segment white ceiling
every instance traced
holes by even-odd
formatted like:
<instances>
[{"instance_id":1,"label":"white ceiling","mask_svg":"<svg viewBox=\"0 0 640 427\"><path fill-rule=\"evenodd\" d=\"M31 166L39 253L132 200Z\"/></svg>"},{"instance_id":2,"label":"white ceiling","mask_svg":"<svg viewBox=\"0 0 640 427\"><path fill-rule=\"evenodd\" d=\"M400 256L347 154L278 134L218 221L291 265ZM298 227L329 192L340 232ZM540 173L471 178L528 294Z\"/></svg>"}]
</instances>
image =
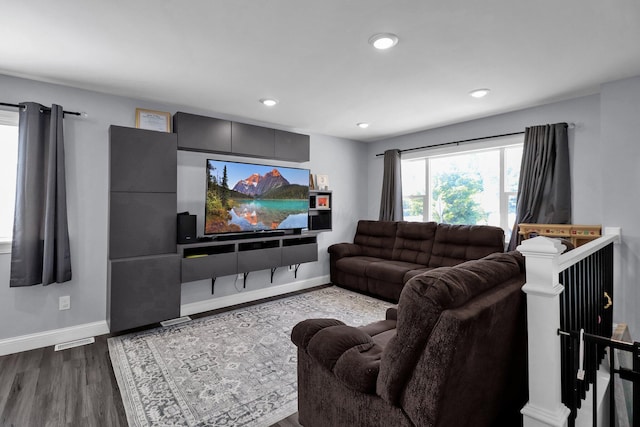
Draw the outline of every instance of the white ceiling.
<instances>
[{"instance_id":1,"label":"white ceiling","mask_svg":"<svg viewBox=\"0 0 640 427\"><path fill-rule=\"evenodd\" d=\"M640 74L640 0L449 0L96 0L1 0L0 5L0 73L57 83L145 100L182 105L263 123L295 128L300 131L370 141L597 92L601 83ZM390 51L376 51L367 42L370 36L379 32L395 32L401 41ZM487 87L493 91L480 100L467 96L470 90ZM257 100L269 96L281 101L276 107L266 108ZM366 130L356 127L357 121L372 123Z\"/></svg>"}]
</instances>

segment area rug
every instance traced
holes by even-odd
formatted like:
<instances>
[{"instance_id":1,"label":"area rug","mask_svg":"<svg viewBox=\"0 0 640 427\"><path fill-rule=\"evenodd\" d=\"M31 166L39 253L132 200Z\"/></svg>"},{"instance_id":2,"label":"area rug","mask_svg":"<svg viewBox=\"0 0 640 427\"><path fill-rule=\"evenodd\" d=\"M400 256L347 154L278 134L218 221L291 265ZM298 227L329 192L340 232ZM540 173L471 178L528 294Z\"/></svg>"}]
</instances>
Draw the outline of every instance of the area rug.
<instances>
[{"instance_id":1,"label":"area rug","mask_svg":"<svg viewBox=\"0 0 640 427\"><path fill-rule=\"evenodd\" d=\"M108 342L110 356L130 426L268 426L297 412L297 362L296 349L289 337L294 325L307 318L336 318L350 325L357 326L384 319L385 310L393 304L335 287L330 287L193 320L187 323L110 338Z\"/></svg>"}]
</instances>

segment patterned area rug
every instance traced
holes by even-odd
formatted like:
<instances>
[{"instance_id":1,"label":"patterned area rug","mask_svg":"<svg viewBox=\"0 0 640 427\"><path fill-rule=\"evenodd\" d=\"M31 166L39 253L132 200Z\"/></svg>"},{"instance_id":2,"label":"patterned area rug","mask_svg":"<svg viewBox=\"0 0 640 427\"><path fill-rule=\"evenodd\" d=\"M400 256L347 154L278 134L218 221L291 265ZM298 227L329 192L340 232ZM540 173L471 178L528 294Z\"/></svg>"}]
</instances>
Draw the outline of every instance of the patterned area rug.
<instances>
[{"instance_id":1,"label":"patterned area rug","mask_svg":"<svg viewBox=\"0 0 640 427\"><path fill-rule=\"evenodd\" d=\"M337 318L349 325L357 326L383 319L386 310L392 304L335 287L330 287L194 320L188 323L110 338L108 342L110 355L130 426L268 426L297 412L297 365L296 348L290 340L290 334L294 325L307 318Z\"/></svg>"}]
</instances>

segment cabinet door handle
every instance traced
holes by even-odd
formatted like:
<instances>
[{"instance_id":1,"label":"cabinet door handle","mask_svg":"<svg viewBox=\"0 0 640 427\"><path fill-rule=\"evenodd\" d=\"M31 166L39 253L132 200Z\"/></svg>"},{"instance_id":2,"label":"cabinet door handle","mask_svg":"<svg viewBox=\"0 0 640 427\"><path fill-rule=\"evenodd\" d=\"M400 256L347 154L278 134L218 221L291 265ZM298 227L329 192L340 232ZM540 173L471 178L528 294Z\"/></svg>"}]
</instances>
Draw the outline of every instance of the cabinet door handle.
<instances>
[{"instance_id":1,"label":"cabinet door handle","mask_svg":"<svg viewBox=\"0 0 640 427\"><path fill-rule=\"evenodd\" d=\"M607 302L604 307L605 310L610 308L612 305L612 300L611 298L605 290L604 295L605 299L606 297Z\"/></svg>"}]
</instances>

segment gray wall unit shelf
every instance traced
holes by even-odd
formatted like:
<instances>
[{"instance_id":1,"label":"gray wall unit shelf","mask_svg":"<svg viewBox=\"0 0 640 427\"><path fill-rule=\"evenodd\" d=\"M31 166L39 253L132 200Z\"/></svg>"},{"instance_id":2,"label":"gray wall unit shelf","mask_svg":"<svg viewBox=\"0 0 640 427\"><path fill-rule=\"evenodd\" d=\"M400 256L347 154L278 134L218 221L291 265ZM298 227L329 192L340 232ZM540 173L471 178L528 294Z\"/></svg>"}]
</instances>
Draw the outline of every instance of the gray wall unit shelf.
<instances>
[{"instance_id":1,"label":"gray wall unit shelf","mask_svg":"<svg viewBox=\"0 0 640 427\"><path fill-rule=\"evenodd\" d=\"M240 123L232 122L232 146L231 152L236 155L266 158L273 158L275 154L275 130L270 128L263 127Z\"/></svg>"},{"instance_id":2,"label":"gray wall unit shelf","mask_svg":"<svg viewBox=\"0 0 640 427\"><path fill-rule=\"evenodd\" d=\"M107 322L112 333L150 324L180 316L180 270L181 258L176 251L177 173L177 134L114 126L110 126L110 192L109 215L109 266Z\"/></svg>"},{"instance_id":3,"label":"gray wall unit shelf","mask_svg":"<svg viewBox=\"0 0 640 427\"><path fill-rule=\"evenodd\" d=\"M191 114L178 111L174 116L174 131L178 136L178 149L191 151L210 152L238 156L282 160L296 162L309 162L310 144L310 137L306 135L247 124Z\"/></svg>"},{"instance_id":4,"label":"gray wall unit shelf","mask_svg":"<svg viewBox=\"0 0 640 427\"><path fill-rule=\"evenodd\" d=\"M111 333L117 332L175 318L180 316L180 300L181 296L180 279L180 257L176 254L110 260L109 265L109 297L108 322Z\"/></svg>"},{"instance_id":5,"label":"gray wall unit shelf","mask_svg":"<svg viewBox=\"0 0 640 427\"><path fill-rule=\"evenodd\" d=\"M274 269L279 267L317 261L318 257L317 236L313 234L304 234L300 235L288 235L249 239L236 241L204 242L192 244L178 245L178 250L182 257L182 282L207 279L214 279L218 277L267 269Z\"/></svg>"},{"instance_id":6,"label":"gray wall unit shelf","mask_svg":"<svg viewBox=\"0 0 640 427\"><path fill-rule=\"evenodd\" d=\"M310 136L281 130L275 130L275 149L274 158L277 159L300 162L309 161L310 157Z\"/></svg>"},{"instance_id":7,"label":"gray wall unit shelf","mask_svg":"<svg viewBox=\"0 0 640 427\"><path fill-rule=\"evenodd\" d=\"M176 216L177 208L176 193L112 192L111 191L110 210L109 257L113 259L176 252Z\"/></svg>"},{"instance_id":8,"label":"gray wall unit shelf","mask_svg":"<svg viewBox=\"0 0 640 427\"><path fill-rule=\"evenodd\" d=\"M310 231L330 231L332 228L332 190L310 190L309 195L309 217L308 222Z\"/></svg>"},{"instance_id":9,"label":"gray wall unit shelf","mask_svg":"<svg viewBox=\"0 0 640 427\"><path fill-rule=\"evenodd\" d=\"M176 147L175 136L171 134L165 134L153 131L115 126L110 126L110 192L154 192L175 193L177 188L176 172L177 168L177 157L174 147Z\"/></svg>"},{"instance_id":10,"label":"gray wall unit shelf","mask_svg":"<svg viewBox=\"0 0 640 427\"><path fill-rule=\"evenodd\" d=\"M232 148L231 141L231 121L180 112L176 112L173 119L174 127L174 131L178 136L178 148L183 150L213 152L230 153Z\"/></svg>"}]
</instances>

